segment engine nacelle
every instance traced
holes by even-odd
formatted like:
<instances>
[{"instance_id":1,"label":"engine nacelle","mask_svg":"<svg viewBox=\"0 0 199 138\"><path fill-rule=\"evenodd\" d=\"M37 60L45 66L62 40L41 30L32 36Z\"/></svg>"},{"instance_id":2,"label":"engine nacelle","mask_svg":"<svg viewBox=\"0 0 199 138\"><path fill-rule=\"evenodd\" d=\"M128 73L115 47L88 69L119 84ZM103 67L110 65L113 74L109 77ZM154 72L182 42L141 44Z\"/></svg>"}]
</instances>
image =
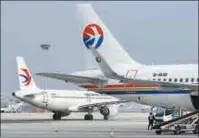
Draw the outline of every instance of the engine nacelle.
<instances>
[{"instance_id":1,"label":"engine nacelle","mask_svg":"<svg viewBox=\"0 0 199 138\"><path fill-rule=\"evenodd\" d=\"M101 107L100 112L102 115L109 117L113 117L117 115L118 113L118 107L120 106L116 105L113 105L109 106L105 106Z\"/></svg>"}]
</instances>

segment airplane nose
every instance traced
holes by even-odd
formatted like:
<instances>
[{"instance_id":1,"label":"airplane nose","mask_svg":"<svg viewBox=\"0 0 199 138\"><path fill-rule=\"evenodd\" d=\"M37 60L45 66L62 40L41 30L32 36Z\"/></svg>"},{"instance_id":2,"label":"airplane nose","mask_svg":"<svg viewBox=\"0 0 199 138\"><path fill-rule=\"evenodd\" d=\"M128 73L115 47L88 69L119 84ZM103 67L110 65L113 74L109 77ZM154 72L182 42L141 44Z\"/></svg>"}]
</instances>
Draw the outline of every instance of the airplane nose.
<instances>
[{"instance_id":1,"label":"airplane nose","mask_svg":"<svg viewBox=\"0 0 199 138\"><path fill-rule=\"evenodd\" d=\"M15 92L14 93L13 91L12 96L15 96Z\"/></svg>"}]
</instances>

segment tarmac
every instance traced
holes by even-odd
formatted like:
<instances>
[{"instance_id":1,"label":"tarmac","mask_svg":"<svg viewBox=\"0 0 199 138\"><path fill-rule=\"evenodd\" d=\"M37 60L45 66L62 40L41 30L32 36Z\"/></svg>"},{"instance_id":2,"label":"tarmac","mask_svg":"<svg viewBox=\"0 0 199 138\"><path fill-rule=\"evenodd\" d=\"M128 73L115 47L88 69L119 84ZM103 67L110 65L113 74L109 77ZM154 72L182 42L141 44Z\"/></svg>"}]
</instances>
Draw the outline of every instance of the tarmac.
<instances>
[{"instance_id":1,"label":"tarmac","mask_svg":"<svg viewBox=\"0 0 199 138\"><path fill-rule=\"evenodd\" d=\"M63 117L62 120L56 121L52 120L52 113L1 113L1 137L62 137L85 138L99 138L118 137L122 138L147 137L164 137L171 138L175 136L180 138L185 137L198 137L197 133L196 135L192 134L192 132L178 135L174 135L171 131L171 133L165 132L160 135L156 135L155 130L147 130L148 123L147 120L148 113L120 113L115 117L108 120L103 120L103 116L97 112L93 114L95 120L89 121L83 120L85 113L73 113L66 117Z\"/></svg>"}]
</instances>

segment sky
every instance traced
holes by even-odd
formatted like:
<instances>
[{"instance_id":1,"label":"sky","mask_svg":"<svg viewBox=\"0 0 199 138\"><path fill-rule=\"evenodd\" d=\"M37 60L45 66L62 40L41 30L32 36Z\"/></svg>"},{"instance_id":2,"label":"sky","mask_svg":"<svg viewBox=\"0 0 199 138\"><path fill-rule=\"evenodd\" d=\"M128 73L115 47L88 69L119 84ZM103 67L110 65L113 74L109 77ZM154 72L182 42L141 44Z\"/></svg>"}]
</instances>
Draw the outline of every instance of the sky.
<instances>
[{"instance_id":1,"label":"sky","mask_svg":"<svg viewBox=\"0 0 199 138\"><path fill-rule=\"evenodd\" d=\"M43 88L44 86L44 80L41 76L36 76L35 73L42 72L60 72L68 74L76 71L85 70L85 66L86 60L83 53L83 45L81 37L82 34L78 32L75 13L75 5L78 3L91 3L94 9L114 35L133 59L144 64L165 64L188 63L198 63L198 1L192 1L128 1L124 2L116 1L85 2L49 1L3 1L1 4L1 94L10 96L12 92L17 90L19 87L17 76L16 60L16 56L20 56L24 57L38 87ZM48 79L46 88L57 89L78 89L75 85L67 84L65 82L56 80ZM51 45L50 49L46 54L39 46L44 43L47 43Z\"/></svg>"}]
</instances>

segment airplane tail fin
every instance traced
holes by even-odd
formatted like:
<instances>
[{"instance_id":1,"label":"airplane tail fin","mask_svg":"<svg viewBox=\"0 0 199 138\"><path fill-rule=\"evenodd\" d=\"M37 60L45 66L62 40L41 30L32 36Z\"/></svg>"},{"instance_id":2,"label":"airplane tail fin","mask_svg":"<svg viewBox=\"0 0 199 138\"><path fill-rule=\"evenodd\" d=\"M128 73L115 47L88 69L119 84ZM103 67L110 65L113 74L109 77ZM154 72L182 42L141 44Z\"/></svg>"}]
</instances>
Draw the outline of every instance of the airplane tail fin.
<instances>
[{"instance_id":1,"label":"airplane tail fin","mask_svg":"<svg viewBox=\"0 0 199 138\"><path fill-rule=\"evenodd\" d=\"M20 90L25 90L33 92L34 90L38 89L29 70L25 62L23 57L16 57L17 64L18 76L20 86Z\"/></svg>"},{"instance_id":2,"label":"airplane tail fin","mask_svg":"<svg viewBox=\"0 0 199 138\"><path fill-rule=\"evenodd\" d=\"M95 12L90 4L77 4L76 9L77 7L77 20L81 28L84 46L85 45L89 50L91 46L92 47L96 49L107 61L110 65L114 66L121 65L128 65L128 66L136 68L142 65L131 58L128 54L122 47L117 40L108 29L97 14Z\"/></svg>"},{"instance_id":3,"label":"airplane tail fin","mask_svg":"<svg viewBox=\"0 0 199 138\"><path fill-rule=\"evenodd\" d=\"M84 59L85 63L86 70L92 70L99 69L99 68L95 61L91 52L89 51L84 47L83 50Z\"/></svg>"}]
</instances>

